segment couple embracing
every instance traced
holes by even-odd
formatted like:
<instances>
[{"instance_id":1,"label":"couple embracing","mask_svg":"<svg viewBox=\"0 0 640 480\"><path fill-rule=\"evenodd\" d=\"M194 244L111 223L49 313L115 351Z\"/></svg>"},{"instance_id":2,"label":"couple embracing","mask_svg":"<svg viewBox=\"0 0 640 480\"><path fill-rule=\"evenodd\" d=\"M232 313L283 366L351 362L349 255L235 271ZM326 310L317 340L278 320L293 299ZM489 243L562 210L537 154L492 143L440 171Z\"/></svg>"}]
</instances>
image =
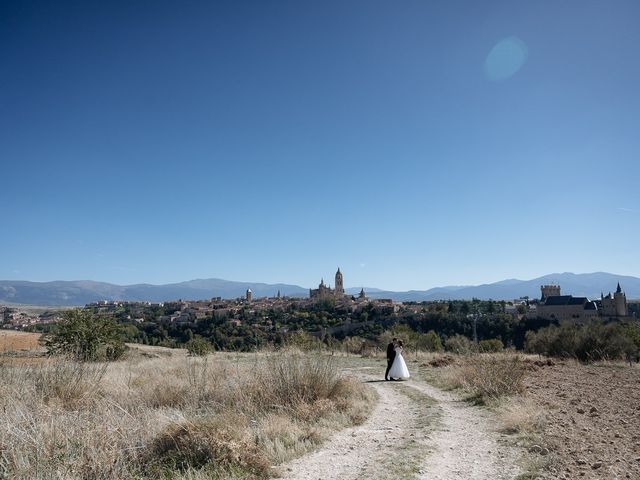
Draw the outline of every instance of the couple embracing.
<instances>
[{"instance_id":1,"label":"couple embracing","mask_svg":"<svg viewBox=\"0 0 640 480\"><path fill-rule=\"evenodd\" d=\"M397 338L393 338L391 343L387 347L387 368L385 374L385 380L393 380L408 379L410 375L404 359L402 355L403 347L403 342L398 340Z\"/></svg>"}]
</instances>

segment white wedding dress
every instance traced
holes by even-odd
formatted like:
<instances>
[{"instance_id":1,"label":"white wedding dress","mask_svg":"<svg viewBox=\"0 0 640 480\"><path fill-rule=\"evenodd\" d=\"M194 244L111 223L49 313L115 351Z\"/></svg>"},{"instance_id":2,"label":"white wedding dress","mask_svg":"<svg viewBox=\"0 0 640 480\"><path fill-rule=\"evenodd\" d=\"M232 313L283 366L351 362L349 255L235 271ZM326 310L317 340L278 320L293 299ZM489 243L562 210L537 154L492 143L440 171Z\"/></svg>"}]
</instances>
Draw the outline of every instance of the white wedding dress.
<instances>
[{"instance_id":1,"label":"white wedding dress","mask_svg":"<svg viewBox=\"0 0 640 480\"><path fill-rule=\"evenodd\" d=\"M402 355L402 347L396 347L395 351L396 353L393 363L388 376L393 379L409 379L410 375L408 370L404 359Z\"/></svg>"}]
</instances>

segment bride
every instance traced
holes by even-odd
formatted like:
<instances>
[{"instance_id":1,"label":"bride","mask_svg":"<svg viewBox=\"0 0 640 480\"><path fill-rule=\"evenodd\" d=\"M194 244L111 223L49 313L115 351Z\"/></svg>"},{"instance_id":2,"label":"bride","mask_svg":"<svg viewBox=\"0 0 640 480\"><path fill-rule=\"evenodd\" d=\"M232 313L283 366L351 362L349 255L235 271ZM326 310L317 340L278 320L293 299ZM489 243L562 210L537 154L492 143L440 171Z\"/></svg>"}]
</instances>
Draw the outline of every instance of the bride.
<instances>
[{"instance_id":1,"label":"bride","mask_svg":"<svg viewBox=\"0 0 640 480\"><path fill-rule=\"evenodd\" d=\"M398 340L398 344L395 349L396 354L393 363L389 372L389 376L392 380L403 379L408 379L410 375L408 370L404 359L402 355L403 347L403 342Z\"/></svg>"}]
</instances>

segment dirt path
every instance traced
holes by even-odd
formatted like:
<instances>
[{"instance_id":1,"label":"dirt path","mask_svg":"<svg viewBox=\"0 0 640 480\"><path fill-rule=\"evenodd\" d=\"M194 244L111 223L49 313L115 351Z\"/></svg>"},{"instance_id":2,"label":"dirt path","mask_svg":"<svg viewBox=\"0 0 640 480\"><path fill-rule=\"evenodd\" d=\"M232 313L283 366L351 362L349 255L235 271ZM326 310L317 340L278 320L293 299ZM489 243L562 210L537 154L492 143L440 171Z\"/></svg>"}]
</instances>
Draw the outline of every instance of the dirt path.
<instances>
[{"instance_id":1,"label":"dirt path","mask_svg":"<svg viewBox=\"0 0 640 480\"><path fill-rule=\"evenodd\" d=\"M295 460L284 466L282 477L290 480L297 479L303 480L320 479L398 478L390 470L400 448L427 442L427 434L419 430L419 410L409 397L380 382L371 384L379 393L379 401L369 418L363 425L343 430L332 437L322 449ZM399 416L397 412L405 412Z\"/></svg>"},{"instance_id":2,"label":"dirt path","mask_svg":"<svg viewBox=\"0 0 640 480\"><path fill-rule=\"evenodd\" d=\"M495 430L495 423L489 412L456 399L454 395L413 379L407 382L371 382L379 395L379 402L369 418L363 425L345 430L334 435L323 448L284 465L281 470L284 478L290 480L310 480L331 478L341 480L372 479L453 479L457 480L512 479L520 473L517 463L518 451L508 445ZM358 376L366 380L371 378L359 372Z\"/></svg>"},{"instance_id":3,"label":"dirt path","mask_svg":"<svg viewBox=\"0 0 640 480\"><path fill-rule=\"evenodd\" d=\"M429 396L438 402L438 406L442 411L439 428L433 433L430 443L434 451L425 461L419 478L432 480L465 479L513 479L521 472L518 466L518 451L504 440L506 436L495 432L495 421L489 412L460 400L452 393L443 391L425 383L411 382L410 386Z\"/></svg>"}]
</instances>

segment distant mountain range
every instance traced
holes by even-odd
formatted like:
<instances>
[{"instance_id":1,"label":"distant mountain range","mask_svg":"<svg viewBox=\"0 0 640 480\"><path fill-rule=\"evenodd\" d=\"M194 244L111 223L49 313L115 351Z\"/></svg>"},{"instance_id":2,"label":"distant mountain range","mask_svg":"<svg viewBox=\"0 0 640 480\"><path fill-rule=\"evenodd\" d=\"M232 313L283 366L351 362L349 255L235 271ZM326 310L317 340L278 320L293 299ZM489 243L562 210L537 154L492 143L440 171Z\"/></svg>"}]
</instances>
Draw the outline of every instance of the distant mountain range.
<instances>
[{"instance_id":1,"label":"distant mountain range","mask_svg":"<svg viewBox=\"0 0 640 480\"><path fill-rule=\"evenodd\" d=\"M5 303L54 306L60 305L73 306L104 300L150 301L157 302L180 299L207 299L213 297L234 298L243 296L248 287L252 290L254 297L273 296L279 291L285 296L308 297L308 289L296 285L238 282L219 279L199 279L178 283L162 285L140 284L123 286L93 281L56 281L52 282L0 281L0 303ZM640 278L600 272L585 274L555 273L529 280L510 279L488 284L473 286L452 286L438 287L427 290L416 290L397 292L364 287L369 298L390 298L396 301L415 301L477 298L481 299L510 300L525 296L536 298L540 296L540 285L551 283L560 284L563 294L596 298L603 292L614 291L619 281L628 299L640 298ZM349 288L346 293L358 295L360 288Z\"/></svg>"},{"instance_id":2,"label":"distant mountain range","mask_svg":"<svg viewBox=\"0 0 640 480\"><path fill-rule=\"evenodd\" d=\"M575 296L584 296L592 299L599 298L601 293L614 292L619 282L628 299L640 299L640 278L631 276L625 276L602 272L579 274L566 272L551 274L529 280L508 279L493 283L473 286L452 286L438 287L427 290L414 290L403 292L395 292L364 288L370 298L391 298L397 301L422 301L477 298L482 299L511 300L526 296L530 298L539 298L541 294L540 286L546 284L560 284L562 294L569 294ZM351 294L361 289L348 289Z\"/></svg>"}]
</instances>

